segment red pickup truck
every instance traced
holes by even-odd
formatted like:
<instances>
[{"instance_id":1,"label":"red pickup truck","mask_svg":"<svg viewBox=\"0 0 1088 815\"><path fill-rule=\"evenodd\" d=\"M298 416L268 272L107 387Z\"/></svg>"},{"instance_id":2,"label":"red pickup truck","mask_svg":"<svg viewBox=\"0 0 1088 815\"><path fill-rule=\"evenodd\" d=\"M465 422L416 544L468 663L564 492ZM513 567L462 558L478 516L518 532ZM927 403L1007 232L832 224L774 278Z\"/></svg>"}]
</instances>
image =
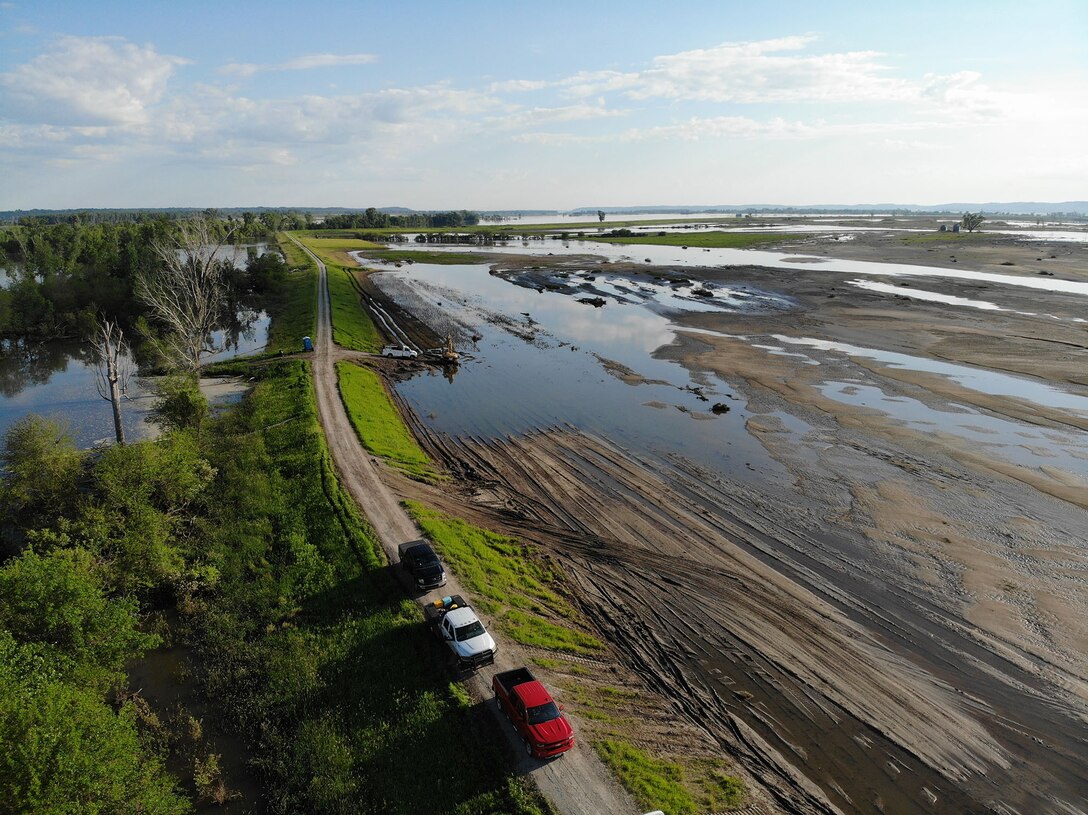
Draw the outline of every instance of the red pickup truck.
<instances>
[{"instance_id":1,"label":"red pickup truck","mask_svg":"<svg viewBox=\"0 0 1088 815\"><path fill-rule=\"evenodd\" d=\"M573 730L561 710L541 683L537 681L527 667L494 674L492 685L498 702L524 741L527 754L537 758L547 758L557 756L571 749L575 742Z\"/></svg>"}]
</instances>

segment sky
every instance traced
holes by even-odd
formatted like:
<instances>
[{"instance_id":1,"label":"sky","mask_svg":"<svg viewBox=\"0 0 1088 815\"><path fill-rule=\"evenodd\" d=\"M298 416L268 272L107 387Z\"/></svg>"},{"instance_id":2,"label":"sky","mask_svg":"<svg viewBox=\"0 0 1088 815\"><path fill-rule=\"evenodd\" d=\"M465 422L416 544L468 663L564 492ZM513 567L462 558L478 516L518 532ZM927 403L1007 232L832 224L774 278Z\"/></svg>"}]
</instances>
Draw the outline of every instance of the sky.
<instances>
[{"instance_id":1,"label":"sky","mask_svg":"<svg viewBox=\"0 0 1088 815\"><path fill-rule=\"evenodd\" d=\"M205 0L0 0L0 209L123 207L409 207L417 209L568 209L590 206L1000 202L1088 200L1088 0L898 2L733 2L499 2Z\"/></svg>"}]
</instances>

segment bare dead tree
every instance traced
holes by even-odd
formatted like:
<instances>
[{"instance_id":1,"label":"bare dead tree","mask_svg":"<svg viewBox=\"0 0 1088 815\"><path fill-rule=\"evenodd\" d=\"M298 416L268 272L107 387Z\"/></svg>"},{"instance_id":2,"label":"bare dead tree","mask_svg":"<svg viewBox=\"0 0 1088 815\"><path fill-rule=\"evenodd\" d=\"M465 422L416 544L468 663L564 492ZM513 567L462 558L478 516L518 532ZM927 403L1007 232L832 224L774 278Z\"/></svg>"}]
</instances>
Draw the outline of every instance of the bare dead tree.
<instances>
[{"instance_id":1,"label":"bare dead tree","mask_svg":"<svg viewBox=\"0 0 1088 815\"><path fill-rule=\"evenodd\" d=\"M118 323L102 318L89 341L94 351L97 367L95 380L96 388L101 398L111 403L113 414L116 439L119 445L125 445L125 439L121 408L121 399L127 396L129 382L134 372L128 345Z\"/></svg>"},{"instance_id":2,"label":"bare dead tree","mask_svg":"<svg viewBox=\"0 0 1088 815\"><path fill-rule=\"evenodd\" d=\"M136 295L167 328L163 347L170 362L190 373L199 370L201 353L218 351L211 343L211 335L220 315L225 288L223 262L218 255L233 230L220 237L216 236L212 223L205 218L180 223L173 240L157 241L151 246L161 261L159 268L152 273L143 275L136 281Z\"/></svg>"}]
</instances>

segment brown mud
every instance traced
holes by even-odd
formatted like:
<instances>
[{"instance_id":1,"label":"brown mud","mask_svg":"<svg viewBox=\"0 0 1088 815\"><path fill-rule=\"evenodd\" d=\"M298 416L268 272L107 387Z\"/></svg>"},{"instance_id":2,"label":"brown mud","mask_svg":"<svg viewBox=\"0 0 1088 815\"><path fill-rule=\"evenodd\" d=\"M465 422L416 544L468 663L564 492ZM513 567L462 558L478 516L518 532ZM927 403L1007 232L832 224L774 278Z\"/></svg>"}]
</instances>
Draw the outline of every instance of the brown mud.
<instances>
[{"instance_id":1,"label":"brown mud","mask_svg":"<svg viewBox=\"0 0 1088 815\"><path fill-rule=\"evenodd\" d=\"M745 769L756 790L787 812L965 813L970 812L1088 812L1088 463L1077 473L1018 465L939 429L924 432L882 412L826 398L817 385L840 369L863 368L888 392L931 404L963 403L988 414L1052 429L1088 427L1085 416L1015 398L987 396L939 375L891 367L869 359L820 356L820 367L769 354L740 337L793 336L847 343L1034 377L1084 395L1088 382L1086 297L934 277L886 281L999 303L1007 312L982 311L861 290L811 264L785 270L755 267L683 268L693 280L746 283L789 296L798 310L756 316L717 312L685 315L676 341L658 352L704 377L719 378L749 400L748 429L793 476L786 489L736 481L678 458L644 459L625 449L621 438L599 438L561 427L508 439L450 439L411 416L418 437L455 476L460 489L434 490L393 476L398 491L534 543L565 568L580 604L634 677L657 693L678 720L702 732ZM815 238L789 245L790 252L964 268L1013 274L1050 270L1059 278L1088 281L1088 245L1026 244L998 236L913 244L900 234L860 233L852 242ZM577 268L570 257L503 261L497 268L523 277L530 262L544 275L559 265ZM811 429L799 438L781 426L781 411L804 420ZM616 368L611 373L638 387L638 372Z\"/></svg>"}]
</instances>

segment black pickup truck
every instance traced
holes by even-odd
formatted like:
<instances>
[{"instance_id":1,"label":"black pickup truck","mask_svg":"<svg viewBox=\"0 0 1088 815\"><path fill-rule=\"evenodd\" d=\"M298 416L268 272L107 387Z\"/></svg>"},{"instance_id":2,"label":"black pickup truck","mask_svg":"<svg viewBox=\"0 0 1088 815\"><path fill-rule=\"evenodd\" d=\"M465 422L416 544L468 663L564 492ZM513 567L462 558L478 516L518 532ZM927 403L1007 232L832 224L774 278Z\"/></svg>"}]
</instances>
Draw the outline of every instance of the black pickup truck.
<instances>
[{"instance_id":1,"label":"black pickup truck","mask_svg":"<svg viewBox=\"0 0 1088 815\"><path fill-rule=\"evenodd\" d=\"M398 552L401 565L411 577L416 587L422 590L444 586L447 581L444 567L430 545L425 540L415 540L398 545Z\"/></svg>"}]
</instances>

